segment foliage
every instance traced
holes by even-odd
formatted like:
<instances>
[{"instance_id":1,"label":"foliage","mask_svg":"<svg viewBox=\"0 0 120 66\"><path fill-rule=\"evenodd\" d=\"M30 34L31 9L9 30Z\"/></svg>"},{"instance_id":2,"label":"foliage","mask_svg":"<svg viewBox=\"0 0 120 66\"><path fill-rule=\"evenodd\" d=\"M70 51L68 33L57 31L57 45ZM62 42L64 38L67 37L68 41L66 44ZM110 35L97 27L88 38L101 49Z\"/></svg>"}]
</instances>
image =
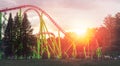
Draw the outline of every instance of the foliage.
<instances>
[{"instance_id":1,"label":"foliage","mask_svg":"<svg viewBox=\"0 0 120 66\"><path fill-rule=\"evenodd\" d=\"M24 15L21 26L21 34L20 39L21 37L21 43L23 47L22 51L24 56L26 56L26 57L30 55L31 54L31 50L30 50L29 46L31 46L33 42L32 41L32 37L33 39L32 35L33 29L31 27L30 23L27 18L27 14L24 14Z\"/></svg>"},{"instance_id":2,"label":"foliage","mask_svg":"<svg viewBox=\"0 0 120 66\"><path fill-rule=\"evenodd\" d=\"M105 53L106 54L115 55L119 55L120 53L119 54L120 50L119 48L120 46L120 36L119 38L120 30L120 13L118 13L114 16L110 16L112 15L107 16L104 21L104 26L99 28L98 31L97 36L98 34L97 38L100 44L102 44L103 49L106 50Z\"/></svg>"},{"instance_id":3,"label":"foliage","mask_svg":"<svg viewBox=\"0 0 120 66\"><path fill-rule=\"evenodd\" d=\"M31 45L32 47L35 42L36 44L34 35L32 35L33 28L32 30L31 25L27 18L27 16L25 13L23 18L21 23L19 19L20 18L17 13L15 17L13 21L12 14L10 13L9 19L7 25L4 36L3 40L5 47L6 45L5 52L6 57L17 56L19 57L22 56L26 57L32 55L32 50L30 49Z\"/></svg>"},{"instance_id":4,"label":"foliage","mask_svg":"<svg viewBox=\"0 0 120 66\"><path fill-rule=\"evenodd\" d=\"M6 47L5 50L5 55L8 56L12 56L13 54L13 46L14 42L13 41L13 36L12 38L13 34L12 31L13 33L13 23L12 14L10 13L7 26L5 32L3 41Z\"/></svg>"}]
</instances>

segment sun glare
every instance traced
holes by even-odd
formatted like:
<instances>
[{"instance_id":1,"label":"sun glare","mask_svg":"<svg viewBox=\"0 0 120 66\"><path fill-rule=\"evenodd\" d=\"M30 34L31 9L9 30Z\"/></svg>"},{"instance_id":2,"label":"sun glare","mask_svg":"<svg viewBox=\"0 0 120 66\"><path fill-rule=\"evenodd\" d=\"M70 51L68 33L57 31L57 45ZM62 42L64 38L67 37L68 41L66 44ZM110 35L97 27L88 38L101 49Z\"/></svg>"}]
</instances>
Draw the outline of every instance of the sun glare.
<instances>
[{"instance_id":1,"label":"sun glare","mask_svg":"<svg viewBox=\"0 0 120 66\"><path fill-rule=\"evenodd\" d=\"M87 31L84 29L80 30L76 30L74 31L78 36L82 36L86 34Z\"/></svg>"}]
</instances>

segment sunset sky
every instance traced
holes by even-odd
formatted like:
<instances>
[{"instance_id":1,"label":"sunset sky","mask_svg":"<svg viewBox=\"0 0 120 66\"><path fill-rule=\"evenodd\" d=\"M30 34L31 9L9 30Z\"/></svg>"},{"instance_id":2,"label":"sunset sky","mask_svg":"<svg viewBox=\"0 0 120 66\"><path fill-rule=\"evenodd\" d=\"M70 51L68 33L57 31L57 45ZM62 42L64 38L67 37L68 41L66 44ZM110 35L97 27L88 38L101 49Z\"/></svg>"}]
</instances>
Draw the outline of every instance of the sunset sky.
<instances>
[{"instance_id":1,"label":"sunset sky","mask_svg":"<svg viewBox=\"0 0 120 66\"><path fill-rule=\"evenodd\" d=\"M41 8L47 12L56 22L58 24L66 31L66 30L77 29L84 29L90 27L97 27L102 25L103 23L104 18L108 15L111 14L113 15L117 13L118 12L120 12L120 0L0 0L0 9L2 9L16 6L28 4L37 6ZM35 17L34 15L32 18L31 16L32 21L34 17L34 21L36 21L32 23L33 27L35 28L39 26L39 25L36 18Z\"/></svg>"}]
</instances>

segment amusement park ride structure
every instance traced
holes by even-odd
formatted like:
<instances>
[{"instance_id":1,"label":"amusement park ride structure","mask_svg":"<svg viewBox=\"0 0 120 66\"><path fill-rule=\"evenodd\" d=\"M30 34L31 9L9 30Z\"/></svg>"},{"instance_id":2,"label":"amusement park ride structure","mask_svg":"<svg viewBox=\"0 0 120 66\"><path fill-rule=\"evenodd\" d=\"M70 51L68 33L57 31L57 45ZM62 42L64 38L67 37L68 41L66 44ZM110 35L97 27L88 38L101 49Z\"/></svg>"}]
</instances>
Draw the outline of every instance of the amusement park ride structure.
<instances>
[{"instance_id":1,"label":"amusement park ride structure","mask_svg":"<svg viewBox=\"0 0 120 66\"><path fill-rule=\"evenodd\" d=\"M38 7L33 5L24 5L20 6L11 8L8 8L0 10L0 40L2 40L2 27L3 25L2 24L6 21L4 20L8 21L7 20L5 16L6 15L2 13L5 12L15 10L19 10L19 14L18 14L20 18L20 23L21 21L21 19L24 14L31 10L35 11L37 14L39 18L40 22L39 32L37 38L37 50L34 50L33 48L34 56L39 59L42 58L43 54L46 53L47 57L50 58L52 57L50 56L53 56L57 58L62 58L62 52L61 45L60 36L60 32L62 32L65 36L66 34L66 32L52 19L53 18L49 16L45 11ZM45 15L53 24L58 30L58 40L57 42L54 35L51 31L50 33L47 27L43 18L43 15ZM68 49L69 51L72 46L72 50L71 54L72 52L72 57L73 57L75 58L77 54L76 49L76 44L74 44L75 42L68 37L69 41L70 39L71 45L69 47L68 46L64 52L64 53L67 57ZM51 44L48 43L47 38L48 37L49 37L51 42ZM22 9L25 9L23 8L27 8L26 10L22 11ZM51 36L54 38L50 38L50 36ZM2 19L3 17L3 21Z\"/></svg>"},{"instance_id":2,"label":"amusement park ride structure","mask_svg":"<svg viewBox=\"0 0 120 66\"><path fill-rule=\"evenodd\" d=\"M24 5L20 6L11 8L8 8L0 10L0 39L2 39L2 20L3 22L2 17L4 18L4 22L6 20L7 21L6 17L4 16L7 14L2 15L2 12L5 12L15 10L21 10L19 12L19 17L22 18L23 14L24 14L29 11L31 10L35 11L38 15L40 20L40 22L39 35L38 33L39 36L37 38L37 52L33 53L36 54L38 59L43 57L42 56L42 55L45 51L47 53L47 57L50 58L51 57L51 53L49 52L52 52L54 56L58 57L56 58L61 58L62 54L61 52L61 48L60 45L61 47L60 42L60 33L58 33L59 35L58 36L59 40L58 41L58 45L57 43L55 39L55 38L54 34L52 32L48 32L47 26L46 25L42 17L42 15L45 15L56 27L59 31L57 32L61 31L64 35L66 34L64 30L52 19L53 18L49 16L45 11L38 7L33 5ZM50 37L50 36L51 34L54 38L52 39L50 38L51 42L52 40L52 43L51 47L47 41L46 34ZM22 10L24 8L29 8L27 9L22 13L22 12L21 8Z\"/></svg>"}]
</instances>

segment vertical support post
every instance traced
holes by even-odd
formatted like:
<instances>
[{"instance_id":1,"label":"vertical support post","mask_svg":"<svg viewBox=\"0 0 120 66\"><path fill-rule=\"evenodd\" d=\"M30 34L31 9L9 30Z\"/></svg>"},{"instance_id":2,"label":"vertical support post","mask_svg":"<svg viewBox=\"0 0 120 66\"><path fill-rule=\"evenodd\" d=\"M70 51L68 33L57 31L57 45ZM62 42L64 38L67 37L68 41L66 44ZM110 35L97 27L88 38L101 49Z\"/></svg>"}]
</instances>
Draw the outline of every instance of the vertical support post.
<instances>
[{"instance_id":1,"label":"vertical support post","mask_svg":"<svg viewBox=\"0 0 120 66\"><path fill-rule=\"evenodd\" d=\"M73 51L72 56L73 54L73 58L76 58L76 54L77 54L75 42L71 40L72 41Z\"/></svg>"},{"instance_id":2,"label":"vertical support post","mask_svg":"<svg viewBox=\"0 0 120 66\"><path fill-rule=\"evenodd\" d=\"M90 39L88 39L88 58L90 58Z\"/></svg>"},{"instance_id":3,"label":"vertical support post","mask_svg":"<svg viewBox=\"0 0 120 66\"><path fill-rule=\"evenodd\" d=\"M99 46L96 51L96 52L98 59L99 60L102 54L101 48Z\"/></svg>"},{"instance_id":4,"label":"vertical support post","mask_svg":"<svg viewBox=\"0 0 120 66\"><path fill-rule=\"evenodd\" d=\"M47 37L46 34L43 34L44 32L48 32L48 30L47 27L43 18L43 14L41 16L42 21L41 22L42 22L42 28L44 28L42 30L43 33L42 34L43 34L43 37L42 37L43 39L42 40L43 40L43 43L44 45L46 44L45 48L47 53L47 58L50 59L51 56L49 48L50 48L48 41L47 41L47 38L46 38ZM49 34L48 34L49 35ZM50 36L49 36L50 37Z\"/></svg>"},{"instance_id":5,"label":"vertical support post","mask_svg":"<svg viewBox=\"0 0 120 66\"><path fill-rule=\"evenodd\" d=\"M86 51L86 47L83 47L85 59L87 58Z\"/></svg>"},{"instance_id":6,"label":"vertical support post","mask_svg":"<svg viewBox=\"0 0 120 66\"><path fill-rule=\"evenodd\" d=\"M38 36L37 41L37 59L40 59L40 38Z\"/></svg>"},{"instance_id":7,"label":"vertical support post","mask_svg":"<svg viewBox=\"0 0 120 66\"><path fill-rule=\"evenodd\" d=\"M97 39L96 41L97 45L96 54L98 58L98 61L102 55L102 49L99 45Z\"/></svg>"},{"instance_id":8,"label":"vertical support post","mask_svg":"<svg viewBox=\"0 0 120 66\"><path fill-rule=\"evenodd\" d=\"M58 38L59 50L59 58L61 58L62 57L61 46L60 34L60 31L58 29Z\"/></svg>"},{"instance_id":9,"label":"vertical support post","mask_svg":"<svg viewBox=\"0 0 120 66\"><path fill-rule=\"evenodd\" d=\"M40 38L38 38L40 42L37 44L37 49L38 55L37 56L39 60L40 56L42 58L43 53L47 52L45 53L47 53L47 57L50 58L50 54L48 46L48 44L47 40L46 35L42 34L45 32L49 32L48 31L43 19L43 14L41 14L40 17L40 29L39 34L40 32L39 37Z\"/></svg>"}]
</instances>

